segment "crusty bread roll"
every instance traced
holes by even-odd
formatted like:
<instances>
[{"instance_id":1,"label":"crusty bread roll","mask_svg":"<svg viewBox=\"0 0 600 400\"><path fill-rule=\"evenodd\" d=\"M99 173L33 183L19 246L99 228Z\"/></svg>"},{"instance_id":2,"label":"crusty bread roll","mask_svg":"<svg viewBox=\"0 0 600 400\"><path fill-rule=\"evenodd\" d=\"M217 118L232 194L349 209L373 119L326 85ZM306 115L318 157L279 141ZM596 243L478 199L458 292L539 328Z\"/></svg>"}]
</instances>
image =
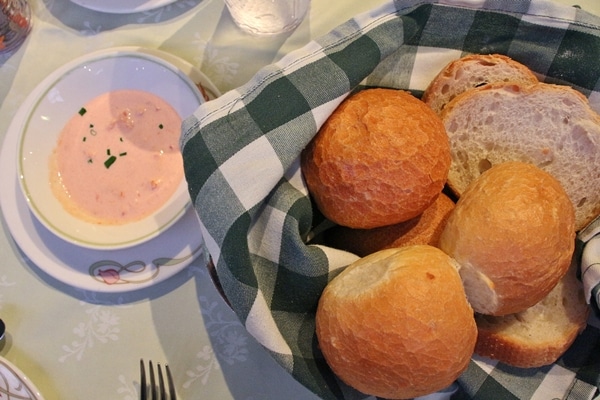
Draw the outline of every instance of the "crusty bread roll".
<instances>
[{"instance_id":1,"label":"crusty bread roll","mask_svg":"<svg viewBox=\"0 0 600 400\"><path fill-rule=\"evenodd\" d=\"M339 226L330 229L326 232L325 239L326 245L351 252L359 256L363 257L380 250L420 244L438 246L439 239L447 219L456 204L446 195L442 192L431 206L426 209L421 215L401 223L372 229L355 229Z\"/></svg>"},{"instance_id":2,"label":"crusty bread roll","mask_svg":"<svg viewBox=\"0 0 600 400\"><path fill-rule=\"evenodd\" d=\"M537 304L519 313L500 317L477 315L478 336L475 352L480 355L496 359L510 365L524 368L539 367L553 363L569 348L579 334L586 326L589 313L589 307L586 303L583 292L582 283L576 278L577 263L573 262L568 272L549 294Z\"/></svg>"},{"instance_id":3,"label":"crusty bread roll","mask_svg":"<svg viewBox=\"0 0 600 400\"><path fill-rule=\"evenodd\" d=\"M460 272L469 301L476 312L492 315L504 315L519 312L534 305L547 295L564 275L570 264L575 242L574 213L573 207L560 183L549 174L531 164L519 162L509 162L493 166L470 185L458 201L448 220L440 238L439 247L461 265Z\"/></svg>"},{"instance_id":4,"label":"crusty bread roll","mask_svg":"<svg viewBox=\"0 0 600 400\"><path fill-rule=\"evenodd\" d=\"M422 99L428 105L439 115L449 101L458 95L466 91L489 83L506 82L514 82L528 85L537 83L538 79L528 67L504 55L496 54L472 54L453 61L446 65L430 83L423 94Z\"/></svg>"},{"instance_id":5,"label":"crusty bread roll","mask_svg":"<svg viewBox=\"0 0 600 400\"><path fill-rule=\"evenodd\" d=\"M316 331L319 344L328 364L340 379L363 393L390 399L411 398L434 392L447 387L466 369L473 353L477 333L472 309L468 304L454 260L435 247L423 245L380 251L359 260L349 266L328 284L320 299L316 316Z\"/></svg>"},{"instance_id":6,"label":"crusty bread roll","mask_svg":"<svg viewBox=\"0 0 600 400\"><path fill-rule=\"evenodd\" d=\"M586 98L580 93L568 87L539 83L531 86L521 86L513 84L492 84L470 90L458 96L447 105L442 114L451 145L452 163L448 178L448 186L459 196L474 179L492 165L508 161L521 161L531 163L545 170L558 179L568 194L576 211L576 229L580 230L600 214L600 176L598 172L600 164L600 116L591 109Z\"/></svg>"},{"instance_id":7,"label":"crusty bread roll","mask_svg":"<svg viewBox=\"0 0 600 400\"><path fill-rule=\"evenodd\" d=\"M357 93L345 100L332 114L302 154L302 170L310 192L322 213L328 218L338 224L350 227L367 229L399 223L418 216L432 204L444 187L450 162L449 147L446 133L439 117L424 103L407 92L390 89L368 89Z\"/></svg>"}]
</instances>

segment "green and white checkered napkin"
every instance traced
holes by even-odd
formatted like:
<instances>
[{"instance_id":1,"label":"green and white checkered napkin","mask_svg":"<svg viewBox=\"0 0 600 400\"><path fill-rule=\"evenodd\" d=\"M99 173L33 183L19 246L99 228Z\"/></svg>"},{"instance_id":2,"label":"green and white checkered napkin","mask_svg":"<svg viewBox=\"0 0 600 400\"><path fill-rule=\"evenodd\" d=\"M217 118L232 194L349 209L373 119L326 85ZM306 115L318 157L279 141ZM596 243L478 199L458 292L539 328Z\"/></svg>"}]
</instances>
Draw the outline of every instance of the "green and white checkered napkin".
<instances>
[{"instance_id":1,"label":"green and white checkered napkin","mask_svg":"<svg viewBox=\"0 0 600 400\"><path fill-rule=\"evenodd\" d=\"M293 377L324 399L366 398L340 383L327 367L319 351L314 331L314 314L320 294L327 282L343 267L357 258L352 254L309 243L320 216L311 203L300 172L298 156L333 110L352 91L365 85L408 89L419 96L434 75L449 61L467 53L503 53L529 66L546 82L569 84L587 95L596 109L600 109L600 19L574 8L538 0L403 0L384 4L370 12L358 16L274 64L261 69L249 83L201 106L184 124L182 143L185 168L190 194L201 220L204 238L227 299L247 329ZM455 398L549 399L553 398L590 399L596 396L600 372L600 330L590 325L567 354L556 364L543 368L526 370L510 367L484 359L475 358L456 386Z\"/></svg>"}]
</instances>

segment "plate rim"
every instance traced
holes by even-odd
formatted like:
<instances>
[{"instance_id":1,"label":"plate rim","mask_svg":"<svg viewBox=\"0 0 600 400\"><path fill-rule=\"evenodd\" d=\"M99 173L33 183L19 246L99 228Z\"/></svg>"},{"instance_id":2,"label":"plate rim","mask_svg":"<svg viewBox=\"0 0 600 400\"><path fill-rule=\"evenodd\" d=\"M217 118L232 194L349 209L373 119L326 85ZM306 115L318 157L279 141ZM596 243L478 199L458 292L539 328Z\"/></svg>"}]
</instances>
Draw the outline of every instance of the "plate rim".
<instances>
[{"instance_id":1,"label":"plate rim","mask_svg":"<svg viewBox=\"0 0 600 400\"><path fill-rule=\"evenodd\" d=\"M20 382L34 397L30 400L44 400L44 398L39 390L33 382L17 367L11 362L4 357L0 355L0 366L6 367Z\"/></svg>"},{"instance_id":2,"label":"plate rim","mask_svg":"<svg viewBox=\"0 0 600 400\"><path fill-rule=\"evenodd\" d=\"M72 2L82 7L95 11L114 14L127 14L147 11L162 7L176 2L179 0L147 0L142 5L135 7L125 5L122 8L118 2L111 3L107 6L102 0L69 0ZM121 0L120 3L125 3Z\"/></svg>"}]
</instances>

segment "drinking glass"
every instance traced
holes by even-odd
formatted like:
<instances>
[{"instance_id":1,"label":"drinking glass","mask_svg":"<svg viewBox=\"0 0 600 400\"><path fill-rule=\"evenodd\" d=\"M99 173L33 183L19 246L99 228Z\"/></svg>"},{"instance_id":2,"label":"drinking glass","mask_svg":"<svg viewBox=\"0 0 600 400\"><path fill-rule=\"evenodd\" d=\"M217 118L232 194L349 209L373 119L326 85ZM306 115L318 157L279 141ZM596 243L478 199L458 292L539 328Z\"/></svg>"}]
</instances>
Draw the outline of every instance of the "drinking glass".
<instances>
[{"instance_id":1,"label":"drinking glass","mask_svg":"<svg viewBox=\"0 0 600 400\"><path fill-rule=\"evenodd\" d=\"M308 10L310 4L310 0L225 0L225 3L235 23L243 30L253 35L262 36L276 35L282 33L288 32L294 29L300 24Z\"/></svg>"},{"instance_id":2,"label":"drinking glass","mask_svg":"<svg viewBox=\"0 0 600 400\"><path fill-rule=\"evenodd\" d=\"M26 38L31 28L31 12L29 4L27 0L0 0L0 54L8 53L16 49Z\"/></svg>"}]
</instances>

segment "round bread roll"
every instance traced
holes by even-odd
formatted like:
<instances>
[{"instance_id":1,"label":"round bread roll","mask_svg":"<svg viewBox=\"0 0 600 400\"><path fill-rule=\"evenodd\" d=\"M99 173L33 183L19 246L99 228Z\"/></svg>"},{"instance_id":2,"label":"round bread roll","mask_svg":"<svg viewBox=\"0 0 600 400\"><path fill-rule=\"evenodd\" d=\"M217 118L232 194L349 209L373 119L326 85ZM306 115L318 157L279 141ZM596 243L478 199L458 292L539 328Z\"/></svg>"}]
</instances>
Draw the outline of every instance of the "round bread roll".
<instances>
[{"instance_id":1,"label":"round bread roll","mask_svg":"<svg viewBox=\"0 0 600 400\"><path fill-rule=\"evenodd\" d=\"M520 162L508 162L495 165L481 175L466 189L449 218L440 238L439 247L461 265L460 272L469 301L476 312L496 316L517 313L531 307L545 297L565 274L569 267L575 244L575 223L574 208L565 191L555 178L534 165Z\"/></svg>"},{"instance_id":2,"label":"round bread roll","mask_svg":"<svg viewBox=\"0 0 600 400\"><path fill-rule=\"evenodd\" d=\"M473 312L467 301L455 262L439 249L425 244L394 249L383 250L358 260L349 266L327 285L320 299L316 315L316 331L319 345L329 366L340 379L365 394L394 399L412 398L440 390L451 384L467 367L474 350L477 332Z\"/></svg>"},{"instance_id":3,"label":"round bread roll","mask_svg":"<svg viewBox=\"0 0 600 400\"><path fill-rule=\"evenodd\" d=\"M302 154L302 170L309 190L321 212L328 218L340 225L365 229L395 224L416 217L432 204L444 187L451 162L447 135L440 119L427 105L407 92L390 89L366 89L348 98L334 111Z\"/></svg>"},{"instance_id":4,"label":"round bread roll","mask_svg":"<svg viewBox=\"0 0 600 400\"><path fill-rule=\"evenodd\" d=\"M446 222L456 204L446 195L442 192L431 206L420 215L407 221L392 225L370 229L355 229L341 226L337 226L328 230L325 235L325 242L329 246L351 252L359 256L364 257L377 251L389 248L395 248L412 245L424 244L437 246Z\"/></svg>"}]
</instances>

